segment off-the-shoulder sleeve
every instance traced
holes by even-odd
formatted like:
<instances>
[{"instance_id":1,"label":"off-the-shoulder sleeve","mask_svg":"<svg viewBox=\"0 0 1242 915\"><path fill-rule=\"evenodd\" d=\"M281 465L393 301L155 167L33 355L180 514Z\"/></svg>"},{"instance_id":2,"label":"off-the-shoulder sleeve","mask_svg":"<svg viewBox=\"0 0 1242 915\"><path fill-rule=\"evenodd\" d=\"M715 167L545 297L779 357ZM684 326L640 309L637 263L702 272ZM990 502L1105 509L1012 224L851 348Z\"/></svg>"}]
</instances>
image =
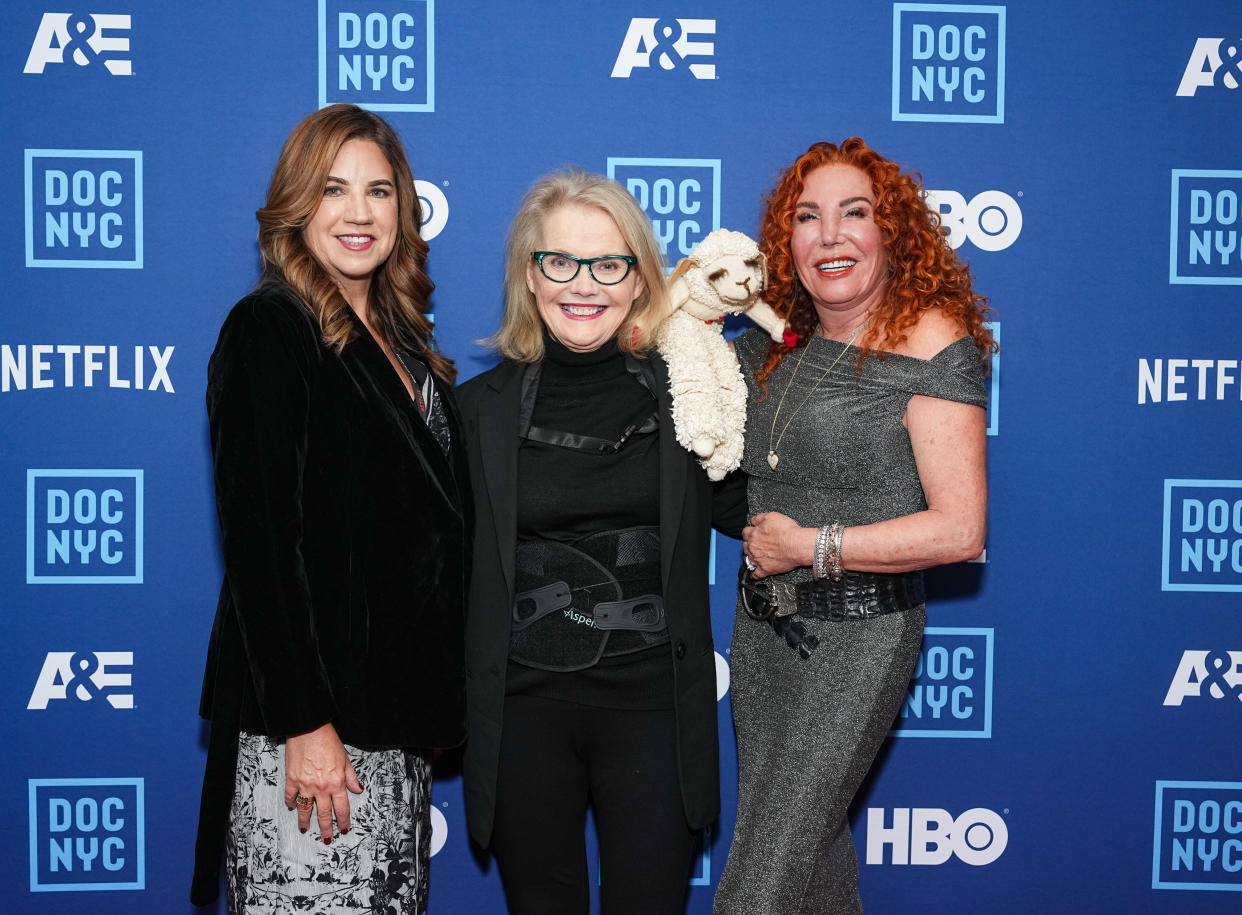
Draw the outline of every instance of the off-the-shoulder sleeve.
<instances>
[{"instance_id":1,"label":"off-the-shoulder sleeve","mask_svg":"<svg viewBox=\"0 0 1242 915\"><path fill-rule=\"evenodd\" d=\"M987 407L988 397L984 367L979 351L972 337L963 336L947 346L925 363L926 369L911 374L909 392L983 407Z\"/></svg>"},{"instance_id":2,"label":"off-the-shoulder sleeve","mask_svg":"<svg viewBox=\"0 0 1242 915\"><path fill-rule=\"evenodd\" d=\"M312 391L322 357L316 323L302 304L277 291L255 293L237 304L224 323L208 369L207 401L217 502L228 588L233 602L261 713L270 734L287 734L309 729L331 720L337 711L312 624L312 604L302 552L303 518L301 499Z\"/></svg>"}]
</instances>

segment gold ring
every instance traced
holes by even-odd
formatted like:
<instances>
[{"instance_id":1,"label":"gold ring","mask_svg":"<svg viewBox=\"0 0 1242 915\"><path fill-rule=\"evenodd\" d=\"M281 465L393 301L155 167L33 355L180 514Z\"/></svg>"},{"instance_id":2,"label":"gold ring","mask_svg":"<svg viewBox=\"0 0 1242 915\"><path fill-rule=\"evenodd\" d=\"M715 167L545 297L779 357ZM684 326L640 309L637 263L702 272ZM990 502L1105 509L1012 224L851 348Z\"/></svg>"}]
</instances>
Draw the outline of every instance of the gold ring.
<instances>
[{"instance_id":1,"label":"gold ring","mask_svg":"<svg viewBox=\"0 0 1242 915\"><path fill-rule=\"evenodd\" d=\"M301 809L309 809L313 806L314 802L312 798L299 793L295 797L295 805Z\"/></svg>"}]
</instances>

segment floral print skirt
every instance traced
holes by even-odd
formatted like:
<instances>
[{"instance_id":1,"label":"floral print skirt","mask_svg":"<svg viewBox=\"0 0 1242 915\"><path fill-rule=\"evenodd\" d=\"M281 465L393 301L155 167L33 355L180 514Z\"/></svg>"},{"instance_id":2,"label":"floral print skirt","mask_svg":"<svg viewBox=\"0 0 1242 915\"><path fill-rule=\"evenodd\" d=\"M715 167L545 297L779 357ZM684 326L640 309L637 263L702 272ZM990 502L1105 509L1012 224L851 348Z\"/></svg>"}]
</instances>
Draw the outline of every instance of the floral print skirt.
<instances>
[{"instance_id":1,"label":"floral print skirt","mask_svg":"<svg viewBox=\"0 0 1242 915\"><path fill-rule=\"evenodd\" d=\"M330 844L324 845L315 814L306 833L299 832L296 812L287 810L284 800L284 742L244 732L239 737L237 772L226 847L229 912L250 915L275 915L279 913L350 913L361 912L421 915L426 912L431 838L430 807L431 771L424 757L399 750L367 751L345 746L364 791L349 795L351 828L347 835L335 834Z\"/></svg>"}]
</instances>

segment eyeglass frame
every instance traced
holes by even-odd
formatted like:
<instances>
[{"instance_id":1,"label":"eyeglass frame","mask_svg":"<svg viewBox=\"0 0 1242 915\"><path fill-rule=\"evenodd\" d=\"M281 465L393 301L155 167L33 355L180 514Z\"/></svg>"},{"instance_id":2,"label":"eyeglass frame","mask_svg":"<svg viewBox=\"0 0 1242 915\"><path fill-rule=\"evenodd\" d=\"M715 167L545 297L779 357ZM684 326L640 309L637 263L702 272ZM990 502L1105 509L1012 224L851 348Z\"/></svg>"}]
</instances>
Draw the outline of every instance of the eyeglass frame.
<instances>
[{"instance_id":1,"label":"eyeglass frame","mask_svg":"<svg viewBox=\"0 0 1242 915\"><path fill-rule=\"evenodd\" d=\"M537 265L541 274L550 281L561 284L571 282L578 276L583 265L587 266L589 275L595 282L605 286L611 286L616 285L624 281L638 262L637 257L630 255L613 254L590 258L581 258L561 252L553 251L532 251L532 259ZM574 273L569 277L563 280L556 279L548 275L544 268L543 259L551 255L562 257L575 262L577 266ZM619 279L609 282L600 279L593 273L593 265L599 261L620 259L627 264L627 270Z\"/></svg>"}]
</instances>

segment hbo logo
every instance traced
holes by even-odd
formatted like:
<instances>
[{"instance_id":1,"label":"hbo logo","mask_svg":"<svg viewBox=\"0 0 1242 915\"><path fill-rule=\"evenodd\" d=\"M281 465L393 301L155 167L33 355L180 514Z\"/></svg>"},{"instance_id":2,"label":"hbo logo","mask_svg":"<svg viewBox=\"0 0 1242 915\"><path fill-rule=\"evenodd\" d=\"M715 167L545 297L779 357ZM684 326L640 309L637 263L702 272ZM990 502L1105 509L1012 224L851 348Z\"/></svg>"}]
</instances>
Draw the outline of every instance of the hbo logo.
<instances>
[{"instance_id":1,"label":"hbo logo","mask_svg":"<svg viewBox=\"0 0 1242 915\"><path fill-rule=\"evenodd\" d=\"M980 866L992 863L1005 851L1008 839L1007 826L998 814L986 808L971 808L955 818L945 810L937 808L895 808L892 812L892 827L885 825L885 811L880 808L868 808L866 864L884 864L884 847L891 847L891 864L896 865L936 865L945 863L953 856L967 864Z\"/></svg>"},{"instance_id":2,"label":"hbo logo","mask_svg":"<svg viewBox=\"0 0 1242 915\"><path fill-rule=\"evenodd\" d=\"M654 230L663 250L667 255L672 244L676 242L676 250L682 255L689 255L704 233L699 221L689 218L701 212L703 187L698 179L688 178L676 182L666 177L651 181L638 177L631 177L626 180L626 187L652 219Z\"/></svg>"},{"instance_id":3,"label":"hbo logo","mask_svg":"<svg viewBox=\"0 0 1242 915\"><path fill-rule=\"evenodd\" d=\"M105 870L115 872L125 867L125 840L118 835L126 826L125 802L120 797L107 797L101 802L92 797L81 797L73 804L63 798L49 798L48 814L49 850L48 866L52 873L60 871L74 872L80 866L81 871L90 872L96 863ZM103 832L114 834L105 836L92 835L102 828Z\"/></svg>"},{"instance_id":4,"label":"hbo logo","mask_svg":"<svg viewBox=\"0 0 1242 915\"><path fill-rule=\"evenodd\" d=\"M72 493L63 489L47 489L47 560L49 564L71 562L71 553L78 553L80 563L87 564L94 555L108 565L115 565L124 559L122 532L115 529L125 518L123 493L115 489L107 489L99 493L91 489L79 489ZM96 531L97 521L109 528Z\"/></svg>"},{"instance_id":5,"label":"hbo logo","mask_svg":"<svg viewBox=\"0 0 1242 915\"><path fill-rule=\"evenodd\" d=\"M955 250L968 238L976 247L986 251L1000 251L1012 245L1021 232L1023 220L1021 209L1015 199L1003 191L993 190L981 192L968 202L960 192L949 190L926 190L926 198L929 208L940 215L941 225L948 230L948 242Z\"/></svg>"},{"instance_id":6,"label":"hbo logo","mask_svg":"<svg viewBox=\"0 0 1242 915\"><path fill-rule=\"evenodd\" d=\"M364 77L368 82L370 90L377 91L387 85L400 92L410 92L416 84L413 74L416 64L410 53L394 54L361 52L349 54L345 52L365 46L369 51L380 52L389 50L408 51L414 47L417 36L414 17L408 13L399 13L389 17L377 12L369 13L364 19L356 13L342 12L338 14L339 88L342 92L348 89L362 90Z\"/></svg>"},{"instance_id":7,"label":"hbo logo","mask_svg":"<svg viewBox=\"0 0 1242 915\"><path fill-rule=\"evenodd\" d=\"M115 249L123 243L124 237L117 231L123 224L123 217L117 212L106 212L99 214L81 209L52 211L64 207L71 201L76 209L90 207L98 203L105 207L114 209L121 206L125 198L122 192L123 178L118 171L106 170L97 175L91 170L81 169L69 174L63 170L49 169L44 174L44 201L47 207L46 218L46 246L50 248L56 246L69 247L71 233L77 237L79 247L86 248L94 237L104 248Z\"/></svg>"}]
</instances>

